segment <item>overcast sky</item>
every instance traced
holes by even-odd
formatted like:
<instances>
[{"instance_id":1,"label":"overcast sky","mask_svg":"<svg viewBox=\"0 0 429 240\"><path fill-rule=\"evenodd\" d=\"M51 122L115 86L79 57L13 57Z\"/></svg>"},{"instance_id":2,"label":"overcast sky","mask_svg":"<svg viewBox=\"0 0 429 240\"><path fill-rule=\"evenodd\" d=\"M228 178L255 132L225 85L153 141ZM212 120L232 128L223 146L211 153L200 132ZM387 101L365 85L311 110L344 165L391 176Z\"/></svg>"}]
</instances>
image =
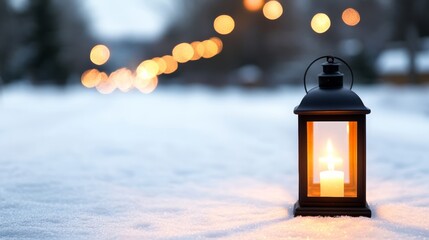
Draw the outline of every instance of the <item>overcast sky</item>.
<instances>
[{"instance_id":1,"label":"overcast sky","mask_svg":"<svg viewBox=\"0 0 429 240\"><path fill-rule=\"evenodd\" d=\"M125 38L144 39L155 39L160 36L173 18L175 1L173 0L121 0L81 0L81 2L90 24L90 28L95 34L102 39L121 39Z\"/></svg>"}]
</instances>

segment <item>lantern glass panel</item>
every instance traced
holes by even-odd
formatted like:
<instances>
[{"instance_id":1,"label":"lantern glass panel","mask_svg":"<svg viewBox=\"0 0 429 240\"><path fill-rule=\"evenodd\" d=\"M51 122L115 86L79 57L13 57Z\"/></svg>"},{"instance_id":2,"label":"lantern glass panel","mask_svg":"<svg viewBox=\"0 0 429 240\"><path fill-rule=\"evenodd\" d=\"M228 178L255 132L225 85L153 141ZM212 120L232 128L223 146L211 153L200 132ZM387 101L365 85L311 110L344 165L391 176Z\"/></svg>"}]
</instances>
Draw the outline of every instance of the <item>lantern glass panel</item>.
<instances>
[{"instance_id":1,"label":"lantern glass panel","mask_svg":"<svg viewBox=\"0 0 429 240\"><path fill-rule=\"evenodd\" d=\"M309 121L307 124L307 165L308 169L307 176L308 180L307 197L357 197L357 121Z\"/></svg>"}]
</instances>

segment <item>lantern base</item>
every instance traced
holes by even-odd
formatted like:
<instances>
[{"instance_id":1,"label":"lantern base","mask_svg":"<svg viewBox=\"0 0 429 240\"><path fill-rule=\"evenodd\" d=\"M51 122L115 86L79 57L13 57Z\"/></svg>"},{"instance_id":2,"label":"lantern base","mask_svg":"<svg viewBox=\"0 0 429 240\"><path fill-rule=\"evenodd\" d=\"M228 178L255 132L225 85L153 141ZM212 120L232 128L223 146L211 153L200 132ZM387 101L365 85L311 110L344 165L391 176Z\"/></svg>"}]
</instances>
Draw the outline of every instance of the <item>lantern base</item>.
<instances>
[{"instance_id":1,"label":"lantern base","mask_svg":"<svg viewBox=\"0 0 429 240\"><path fill-rule=\"evenodd\" d=\"M348 216L357 217L362 216L367 217L371 217L371 211L367 203L365 203L365 207L301 207L299 203L300 202L296 202L294 206L294 211L293 209L294 217L299 216L328 216L332 217L339 216Z\"/></svg>"}]
</instances>

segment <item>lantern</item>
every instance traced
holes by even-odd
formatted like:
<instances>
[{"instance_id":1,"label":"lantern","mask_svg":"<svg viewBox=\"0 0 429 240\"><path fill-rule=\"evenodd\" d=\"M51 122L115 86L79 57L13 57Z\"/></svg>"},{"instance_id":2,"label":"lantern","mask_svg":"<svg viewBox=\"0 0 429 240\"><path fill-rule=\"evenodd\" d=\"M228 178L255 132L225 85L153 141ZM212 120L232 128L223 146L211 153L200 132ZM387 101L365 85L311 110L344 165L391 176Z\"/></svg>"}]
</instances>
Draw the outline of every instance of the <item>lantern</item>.
<instances>
[{"instance_id":1,"label":"lantern","mask_svg":"<svg viewBox=\"0 0 429 240\"><path fill-rule=\"evenodd\" d=\"M366 116L370 111L363 103L357 94L351 91L353 84L353 72L346 62L337 57L325 56L313 61L305 71L304 80L304 88L307 93L299 105L295 108L294 113L298 115L299 161L299 198L294 207L294 216L338 216L342 215L371 217L371 212L366 201ZM306 85L306 76L309 69L314 63L324 57L328 60L323 65L323 72L318 75L318 86L308 91ZM334 60L339 60L349 68L352 77L350 89L343 87L343 75L339 70L340 63Z\"/></svg>"}]
</instances>

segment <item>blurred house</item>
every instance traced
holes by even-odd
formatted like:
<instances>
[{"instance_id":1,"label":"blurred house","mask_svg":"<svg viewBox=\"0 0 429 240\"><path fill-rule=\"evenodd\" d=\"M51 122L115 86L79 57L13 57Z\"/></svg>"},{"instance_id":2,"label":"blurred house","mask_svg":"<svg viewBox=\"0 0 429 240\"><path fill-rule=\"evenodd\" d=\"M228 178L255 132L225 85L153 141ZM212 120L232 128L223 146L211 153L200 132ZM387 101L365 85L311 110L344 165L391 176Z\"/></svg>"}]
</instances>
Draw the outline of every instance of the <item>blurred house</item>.
<instances>
[{"instance_id":1,"label":"blurred house","mask_svg":"<svg viewBox=\"0 0 429 240\"><path fill-rule=\"evenodd\" d=\"M381 52L376 61L376 70L380 80L384 82L399 84L404 84L415 83L419 84L424 83L429 84L429 38L424 38L421 42L421 48L415 53L414 64L412 61L408 50L405 48L403 43L398 43L391 47ZM413 75L415 75L415 79L411 79Z\"/></svg>"}]
</instances>

